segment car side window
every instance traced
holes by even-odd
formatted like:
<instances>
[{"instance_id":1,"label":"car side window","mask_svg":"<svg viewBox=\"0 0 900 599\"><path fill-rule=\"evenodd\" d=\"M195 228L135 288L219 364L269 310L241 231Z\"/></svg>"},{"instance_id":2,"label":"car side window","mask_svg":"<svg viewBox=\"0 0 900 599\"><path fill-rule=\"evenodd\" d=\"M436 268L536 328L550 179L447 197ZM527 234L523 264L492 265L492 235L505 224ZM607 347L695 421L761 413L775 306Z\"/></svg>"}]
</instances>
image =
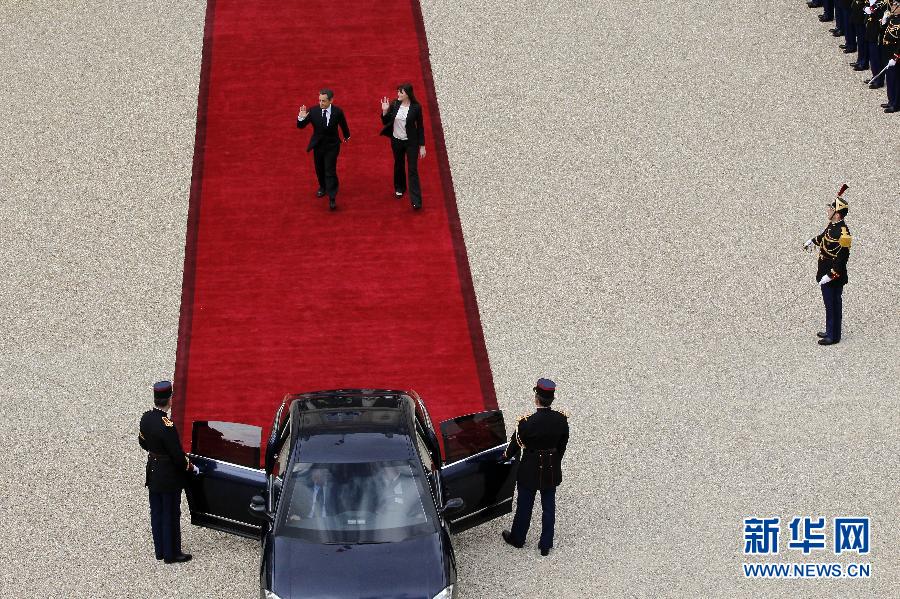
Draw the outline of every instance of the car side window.
<instances>
[{"instance_id":1,"label":"car side window","mask_svg":"<svg viewBox=\"0 0 900 599\"><path fill-rule=\"evenodd\" d=\"M424 435L420 424L417 421L416 426L416 448L426 472L431 473L435 468L428 446L424 439Z\"/></svg>"},{"instance_id":2,"label":"car side window","mask_svg":"<svg viewBox=\"0 0 900 599\"><path fill-rule=\"evenodd\" d=\"M415 402L415 411L418 422L422 425L424 431L426 427L432 430L434 429L429 416L425 410L424 406L419 398Z\"/></svg>"},{"instance_id":3,"label":"car side window","mask_svg":"<svg viewBox=\"0 0 900 599\"><path fill-rule=\"evenodd\" d=\"M276 475L282 476L286 468L290 453L290 420L287 421L280 436L281 446L277 458L277 471Z\"/></svg>"}]
</instances>

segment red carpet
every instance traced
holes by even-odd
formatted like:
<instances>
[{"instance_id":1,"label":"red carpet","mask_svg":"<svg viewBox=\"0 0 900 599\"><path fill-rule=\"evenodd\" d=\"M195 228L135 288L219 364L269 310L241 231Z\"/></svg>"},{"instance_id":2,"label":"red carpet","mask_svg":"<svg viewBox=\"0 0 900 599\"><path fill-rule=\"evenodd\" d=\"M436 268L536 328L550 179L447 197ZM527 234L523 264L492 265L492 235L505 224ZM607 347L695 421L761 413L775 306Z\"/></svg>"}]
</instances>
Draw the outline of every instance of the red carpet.
<instances>
[{"instance_id":1,"label":"red carpet","mask_svg":"<svg viewBox=\"0 0 900 599\"><path fill-rule=\"evenodd\" d=\"M416 389L436 421L497 406L460 226L432 80L420 8L417 0L310 2L210 0L207 10L176 373L174 416L188 447L192 420L241 421L266 427L285 393L348 387ZM427 157L420 162L424 210L413 213L408 198L394 199L389 139L380 136L380 98L395 96L396 83L411 81L425 113ZM304 152L312 129L298 130L295 124L299 105L315 106L319 87L335 89L334 103L345 110L352 140L342 147L338 168L340 187L337 212L327 211L327 198L318 199L311 154Z\"/></svg>"}]
</instances>

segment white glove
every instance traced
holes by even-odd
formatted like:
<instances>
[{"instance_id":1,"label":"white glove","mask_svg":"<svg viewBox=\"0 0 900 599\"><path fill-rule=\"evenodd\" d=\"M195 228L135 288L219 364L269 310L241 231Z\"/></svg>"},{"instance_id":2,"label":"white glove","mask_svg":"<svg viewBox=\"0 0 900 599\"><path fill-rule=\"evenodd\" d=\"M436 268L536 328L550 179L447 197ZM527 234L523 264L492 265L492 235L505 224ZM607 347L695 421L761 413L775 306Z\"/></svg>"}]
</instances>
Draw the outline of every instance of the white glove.
<instances>
[{"instance_id":1,"label":"white glove","mask_svg":"<svg viewBox=\"0 0 900 599\"><path fill-rule=\"evenodd\" d=\"M892 67L896 65L896 59L893 58L889 60L887 64L888 68Z\"/></svg>"},{"instance_id":2,"label":"white glove","mask_svg":"<svg viewBox=\"0 0 900 599\"><path fill-rule=\"evenodd\" d=\"M198 466L192 464L192 468L193 472L195 475L199 475L200 473Z\"/></svg>"},{"instance_id":3,"label":"white glove","mask_svg":"<svg viewBox=\"0 0 900 599\"><path fill-rule=\"evenodd\" d=\"M826 284L832 280L831 276L826 274L820 279L819 284L820 286Z\"/></svg>"},{"instance_id":4,"label":"white glove","mask_svg":"<svg viewBox=\"0 0 900 599\"><path fill-rule=\"evenodd\" d=\"M882 17L881 20L881 25L885 25L890 16L890 11L886 11Z\"/></svg>"},{"instance_id":5,"label":"white glove","mask_svg":"<svg viewBox=\"0 0 900 599\"><path fill-rule=\"evenodd\" d=\"M872 10L870 6L868 6L864 8L864 13L868 15L870 15L872 14Z\"/></svg>"},{"instance_id":6,"label":"white glove","mask_svg":"<svg viewBox=\"0 0 900 599\"><path fill-rule=\"evenodd\" d=\"M803 246L804 251L805 250L808 250L813 244L814 243L812 238L808 239Z\"/></svg>"},{"instance_id":7,"label":"white glove","mask_svg":"<svg viewBox=\"0 0 900 599\"><path fill-rule=\"evenodd\" d=\"M869 0L869 7L874 6L877 0Z\"/></svg>"}]
</instances>

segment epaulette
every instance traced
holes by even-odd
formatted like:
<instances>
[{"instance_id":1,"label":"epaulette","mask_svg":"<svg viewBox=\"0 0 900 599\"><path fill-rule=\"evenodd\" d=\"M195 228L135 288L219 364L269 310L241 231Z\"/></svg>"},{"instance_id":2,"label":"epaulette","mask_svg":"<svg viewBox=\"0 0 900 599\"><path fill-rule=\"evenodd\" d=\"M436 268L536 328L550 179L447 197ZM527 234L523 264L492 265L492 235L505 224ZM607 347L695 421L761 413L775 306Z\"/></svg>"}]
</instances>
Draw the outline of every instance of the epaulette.
<instances>
[{"instance_id":1,"label":"epaulette","mask_svg":"<svg viewBox=\"0 0 900 599\"><path fill-rule=\"evenodd\" d=\"M850 248L852 244L852 237L846 227L844 226L841 231L840 237L839 237L838 241L841 247Z\"/></svg>"},{"instance_id":2,"label":"epaulette","mask_svg":"<svg viewBox=\"0 0 900 599\"><path fill-rule=\"evenodd\" d=\"M522 422L520 421L525 420L531 415L529 414L522 414L517 418L517 422Z\"/></svg>"},{"instance_id":3,"label":"epaulette","mask_svg":"<svg viewBox=\"0 0 900 599\"><path fill-rule=\"evenodd\" d=\"M162 420L163 424L168 427L172 427L175 425L174 424L168 417L164 416L163 415Z\"/></svg>"},{"instance_id":4,"label":"epaulette","mask_svg":"<svg viewBox=\"0 0 900 599\"><path fill-rule=\"evenodd\" d=\"M144 435L139 430L139 438L141 439L145 439Z\"/></svg>"},{"instance_id":5,"label":"epaulette","mask_svg":"<svg viewBox=\"0 0 900 599\"><path fill-rule=\"evenodd\" d=\"M557 412L567 418L569 418L569 414L567 411L563 410L554 410Z\"/></svg>"}]
</instances>

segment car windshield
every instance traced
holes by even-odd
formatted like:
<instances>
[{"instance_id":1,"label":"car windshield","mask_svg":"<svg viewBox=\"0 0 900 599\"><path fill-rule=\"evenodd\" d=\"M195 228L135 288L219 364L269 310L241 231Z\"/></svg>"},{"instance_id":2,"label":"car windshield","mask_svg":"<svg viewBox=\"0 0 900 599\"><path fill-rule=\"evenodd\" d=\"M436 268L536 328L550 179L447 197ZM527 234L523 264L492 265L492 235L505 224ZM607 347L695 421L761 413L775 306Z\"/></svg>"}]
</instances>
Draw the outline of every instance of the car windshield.
<instances>
[{"instance_id":1,"label":"car windshield","mask_svg":"<svg viewBox=\"0 0 900 599\"><path fill-rule=\"evenodd\" d=\"M406 461L380 461L364 463L320 463L294 462L279 516L279 533L321 543L368 543L395 542L436 531L433 502L421 478L413 475L415 465Z\"/></svg>"}]
</instances>

